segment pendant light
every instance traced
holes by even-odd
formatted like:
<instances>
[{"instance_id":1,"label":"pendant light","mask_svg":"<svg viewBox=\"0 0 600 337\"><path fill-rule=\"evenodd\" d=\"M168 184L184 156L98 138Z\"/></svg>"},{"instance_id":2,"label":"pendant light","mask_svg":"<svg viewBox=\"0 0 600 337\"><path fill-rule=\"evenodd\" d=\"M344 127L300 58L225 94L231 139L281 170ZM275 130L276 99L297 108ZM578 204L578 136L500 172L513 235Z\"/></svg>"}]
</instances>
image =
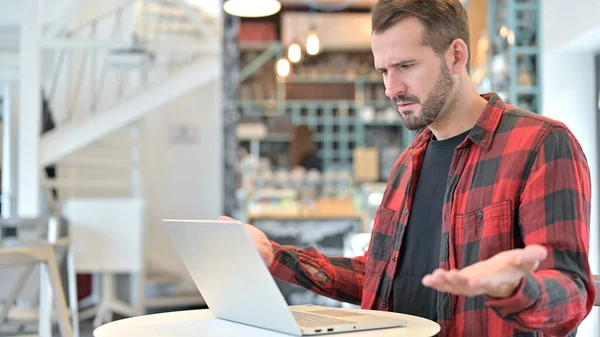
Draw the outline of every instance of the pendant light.
<instances>
[{"instance_id":1,"label":"pendant light","mask_svg":"<svg viewBox=\"0 0 600 337\"><path fill-rule=\"evenodd\" d=\"M276 66L276 70L277 74L281 77L286 77L290 74L291 68L290 62L285 58L282 58L277 61Z\"/></svg>"},{"instance_id":2,"label":"pendant light","mask_svg":"<svg viewBox=\"0 0 600 337\"><path fill-rule=\"evenodd\" d=\"M317 15L312 9L307 20L309 20L308 27L309 25L308 34L306 40L305 50L308 55L314 56L320 53L321 49L320 41L319 37L317 33Z\"/></svg>"},{"instance_id":3,"label":"pendant light","mask_svg":"<svg viewBox=\"0 0 600 337\"><path fill-rule=\"evenodd\" d=\"M313 56L318 54L320 50L320 41L315 29L311 29L307 37L306 46L306 50L307 54L312 55L314 55Z\"/></svg>"},{"instance_id":4,"label":"pendant light","mask_svg":"<svg viewBox=\"0 0 600 337\"><path fill-rule=\"evenodd\" d=\"M269 16L279 12L281 8L281 3L277 0L227 0L223 6L225 12L231 15L241 17L250 17L248 18Z\"/></svg>"},{"instance_id":5,"label":"pendant light","mask_svg":"<svg viewBox=\"0 0 600 337\"><path fill-rule=\"evenodd\" d=\"M293 63L296 63L300 61L302 57L302 50L300 46L297 42L294 42L289 45L288 50L288 60Z\"/></svg>"}]
</instances>

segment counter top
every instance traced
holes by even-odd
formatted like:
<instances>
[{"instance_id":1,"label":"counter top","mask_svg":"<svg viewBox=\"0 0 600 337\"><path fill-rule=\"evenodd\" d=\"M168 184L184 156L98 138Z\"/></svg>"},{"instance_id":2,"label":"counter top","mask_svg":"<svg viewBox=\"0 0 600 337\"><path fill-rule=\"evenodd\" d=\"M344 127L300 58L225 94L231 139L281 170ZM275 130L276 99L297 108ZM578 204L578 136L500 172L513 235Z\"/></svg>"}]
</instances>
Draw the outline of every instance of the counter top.
<instances>
[{"instance_id":1,"label":"counter top","mask_svg":"<svg viewBox=\"0 0 600 337\"><path fill-rule=\"evenodd\" d=\"M354 206L352 200L346 199L321 199L316 202L314 207L265 207L264 209L256 208L249 209L246 214L249 220L270 219L293 220L318 220L341 219L361 219L362 215Z\"/></svg>"},{"instance_id":2,"label":"counter top","mask_svg":"<svg viewBox=\"0 0 600 337\"><path fill-rule=\"evenodd\" d=\"M319 212L301 211L296 212L248 212L247 216L249 220L271 219L292 220L300 220L304 219L309 220L318 220L341 219L361 219L361 214L357 212L342 212L338 213L334 212Z\"/></svg>"}]
</instances>

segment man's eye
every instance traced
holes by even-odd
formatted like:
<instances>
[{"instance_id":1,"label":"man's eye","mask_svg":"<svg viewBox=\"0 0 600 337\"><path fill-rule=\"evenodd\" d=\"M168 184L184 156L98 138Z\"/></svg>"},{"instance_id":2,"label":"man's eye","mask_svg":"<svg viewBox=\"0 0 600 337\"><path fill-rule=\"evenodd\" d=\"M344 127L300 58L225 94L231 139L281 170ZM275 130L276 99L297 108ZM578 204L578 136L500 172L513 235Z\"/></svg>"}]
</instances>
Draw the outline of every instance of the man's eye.
<instances>
[{"instance_id":1,"label":"man's eye","mask_svg":"<svg viewBox=\"0 0 600 337\"><path fill-rule=\"evenodd\" d=\"M400 67L403 69L408 69L412 67L412 64L405 64Z\"/></svg>"}]
</instances>

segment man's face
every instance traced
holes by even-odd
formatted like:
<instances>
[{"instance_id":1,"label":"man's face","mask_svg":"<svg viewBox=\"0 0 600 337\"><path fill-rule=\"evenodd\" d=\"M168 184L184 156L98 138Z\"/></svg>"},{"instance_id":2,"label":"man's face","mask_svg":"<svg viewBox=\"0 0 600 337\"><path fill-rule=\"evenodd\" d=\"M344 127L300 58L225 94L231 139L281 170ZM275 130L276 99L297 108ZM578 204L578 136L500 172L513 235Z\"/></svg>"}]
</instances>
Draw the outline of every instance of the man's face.
<instances>
[{"instance_id":1,"label":"man's face","mask_svg":"<svg viewBox=\"0 0 600 337\"><path fill-rule=\"evenodd\" d=\"M373 34L371 43L376 69L382 73L387 95L396 107L407 128L411 130L419 130L433 123L439 116L452 93L455 81L444 60L430 47L422 44L422 37L425 29L418 19L411 17L399 22L380 34Z\"/></svg>"}]
</instances>

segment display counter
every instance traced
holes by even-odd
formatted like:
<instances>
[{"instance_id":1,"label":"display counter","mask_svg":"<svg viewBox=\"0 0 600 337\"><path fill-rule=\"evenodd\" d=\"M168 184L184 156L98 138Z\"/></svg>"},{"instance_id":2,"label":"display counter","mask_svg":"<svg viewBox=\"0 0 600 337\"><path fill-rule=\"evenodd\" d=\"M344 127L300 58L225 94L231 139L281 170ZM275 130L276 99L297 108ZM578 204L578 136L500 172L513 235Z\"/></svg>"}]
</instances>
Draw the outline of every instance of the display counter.
<instances>
[{"instance_id":1,"label":"display counter","mask_svg":"<svg viewBox=\"0 0 600 337\"><path fill-rule=\"evenodd\" d=\"M275 206L255 207L248 210L246 215L249 221L260 220L325 220L348 219L362 219L362 214L356 208L351 199L320 198L311 206L299 206L295 205L291 206Z\"/></svg>"}]
</instances>

